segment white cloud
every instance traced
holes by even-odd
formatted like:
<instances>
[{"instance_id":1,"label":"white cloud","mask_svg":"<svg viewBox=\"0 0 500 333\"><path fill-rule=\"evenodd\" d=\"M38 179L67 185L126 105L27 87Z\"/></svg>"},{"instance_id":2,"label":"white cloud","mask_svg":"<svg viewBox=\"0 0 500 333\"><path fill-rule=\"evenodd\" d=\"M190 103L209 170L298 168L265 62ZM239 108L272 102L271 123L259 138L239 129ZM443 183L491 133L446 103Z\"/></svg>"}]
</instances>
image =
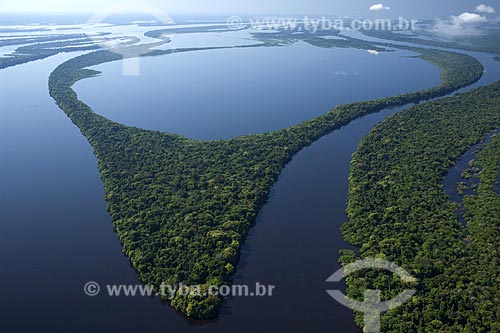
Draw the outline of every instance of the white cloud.
<instances>
[{"instance_id":1,"label":"white cloud","mask_svg":"<svg viewBox=\"0 0 500 333\"><path fill-rule=\"evenodd\" d=\"M370 6L369 10L372 11L391 10L390 9L390 7L386 6L385 6L381 3L377 4L375 4L371 6Z\"/></svg>"},{"instance_id":2,"label":"white cloud","mask_svg":"<svg viewBox=\"0 0 500 333\"><path fill-rule=\"evenodd\" d=\"M464 12L457 17L455 16L452 17L453 21L459 23L459 24L466 23L471 23L486 22L487 20L486 18L478 14L466 12Z\"/></svg>"},{"instance_id":3,"label":"white cloud","mask_svg":"<svg viewBox=\"0 0 500 333\"><path fill-rule=\"evenodd\" d=\"M496 12L494 8L492 6L484 5L486 4L481 4L476 7L476 11L480 13L487 13L492 14Z\"/></svg>"},{"instance_id":4,"label":"white cloud","mask_svg":"<svg viewBox=\"0 0 500 333\"><path fill-rule=\"evenodd\" d=\"M458 16L453 16L448 20L438 20L434 27L434 31L439 34L444 35L454 36L463 35L477 35L482 33L478 28L478 24L489 21L485 17L475 13L464 12Z\"/></svg>"}]
</instances>

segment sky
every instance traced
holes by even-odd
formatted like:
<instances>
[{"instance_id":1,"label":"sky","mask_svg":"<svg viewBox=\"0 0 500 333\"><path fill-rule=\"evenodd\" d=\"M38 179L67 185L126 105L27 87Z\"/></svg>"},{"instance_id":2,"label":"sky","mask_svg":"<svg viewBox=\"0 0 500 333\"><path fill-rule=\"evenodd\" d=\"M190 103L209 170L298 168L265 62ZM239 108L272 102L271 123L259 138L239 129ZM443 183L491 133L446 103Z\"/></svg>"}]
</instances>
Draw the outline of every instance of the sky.
<instances>
[{"instance_id":1,"label":"sky","mask_svg":"<svg viewBox=\"0 0 500 333\"><path fill-rule=\"evenodd\" d=\"M394 17L403 16L413 18L434 18L455 15L472 10L481 4L490 5L500 10L500 0L421 0L417 1L405 0L141 0L169 14L200 14L204 15L219 14L245 14L249 15L256 14L269 15L280 14L353 16L364 16ZM94 13L110 5L128 1L120 0L0 0L0 13L19 12L42 13L71 12ZM373 5L380 10L368 10Z\"/></svg>"}]
</instances>

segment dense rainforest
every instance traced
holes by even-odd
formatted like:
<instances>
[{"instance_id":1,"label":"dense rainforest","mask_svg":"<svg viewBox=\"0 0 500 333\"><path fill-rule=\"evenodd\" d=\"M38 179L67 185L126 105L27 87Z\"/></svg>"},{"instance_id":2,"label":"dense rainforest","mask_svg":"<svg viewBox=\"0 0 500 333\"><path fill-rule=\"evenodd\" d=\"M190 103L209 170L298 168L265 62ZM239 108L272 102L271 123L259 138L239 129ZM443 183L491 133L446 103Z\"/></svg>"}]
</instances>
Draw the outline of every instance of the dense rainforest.
<instances>
[{"instance_id":1,"label":"dense rainforest","mask_svg":"<svg viewBox=\"0 0 500 333\"><path fill-rule=\"evenodd\" d=\"M75 82L99 74L87 67L111 61L121 60L121 56L107 51L97 51L71 59L57 67L51 74L49 80L50 93L59 106L82 132L94 149L104 187L109 212L125 253L138 273L142 282L157 288L162 283L207 286L229 284L239 258L240 248L259 211L266 201L270 189L284 167L298 151L325 135L357 118L387 108L421 101L444 95L477 81L482 76L483 66L472 57L450 52L420 49L421 57L442 67L442 85L427 90L391 97L339 106L321 116L294 126L270 133L216 141L195 141L177 135L125 126L111 121L93 112L87 105L80 101L71 87ZM173 307L189 317L203 319L215 317L222 302L218 296L183 296L179 294L169 301ZM152 51L148 55L195 51L199 49Z\"/></svg>"},{"instance_id":2,"label":"dense rainforest","mask_svg":"<svg viewBox=\"0 0 500 333\"><path fill-rule=\"evenodd\" d=\"M500 192L498 186L498 180L500 169L500 135L496 134L486 145L484 149L477 154L477 158L472 163L473 167L480 169L479 184L476 195L466 196L462 202L466 211L465 218L467 225L467 238L469 246L469 256L462 259L461 265L462 269L461 273L466 277L463 282L464 289L463 293L471 295L478 311L472 316L473 324L477 329L482 328L489 332L500 332L500 259Z\"/></svg>"},{"instance_id":3,"label":"dense rainforest","mask_svg":"<svg viewBox=\"0 0 500 333\"><path fill-rule=\"evenodd\" d=\"M445 195L442 182L449 169L470 147L484 139L491 131L500 127L500 82L469 92L411 107L385 120L363 139L352 159L348 203L348 221L342 227L344 238L360 250L345 250L341 259L344 264L359 258L377 257L394 262L408 270L420 282L413 286L417 291L416 296L406 304L382 316L382 332L500 332L499 282L498 249L500 245L500 232L499 195L493 191L500 167L499 154L499 136L495 137L480 154L474 163L482 169L478 194L464 199L466 227L460 223L455 212L458 206ZM363 271L347 280L349 297L361 299L365 289L381 289L386 300L400 293L404 286L394 278L376 271ZM362 316L357 314L357 322L362 327Z\"/></svg>"}]
</instances>

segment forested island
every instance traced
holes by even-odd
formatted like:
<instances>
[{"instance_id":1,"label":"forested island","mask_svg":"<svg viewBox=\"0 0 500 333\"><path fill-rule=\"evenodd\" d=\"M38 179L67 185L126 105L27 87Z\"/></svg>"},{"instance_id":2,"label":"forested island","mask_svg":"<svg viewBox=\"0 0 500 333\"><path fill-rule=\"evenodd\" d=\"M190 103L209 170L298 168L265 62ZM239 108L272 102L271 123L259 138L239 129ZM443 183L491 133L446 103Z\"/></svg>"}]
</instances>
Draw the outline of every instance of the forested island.
<instances>
[{"instance_id":1,"label":"forested island","mask_svg":"<svg viewBox=\"0 0 500 333\"><path fill-rule=\"evenodd\" d=\"M93 44L93 40L85 34L70 34L66 35L44 36L38 36L27 38L11 38L0 41L0 47L5 46L11 46L20 45L11 55L0 56L0 69L4 69L10 67L30 62L47 58L63 52L86 51L100 49L98 45ZM100 37L104 37L102 34Z\"/></svg>"},{"instance_id":2,"label":"forested island","mask_svg":"<svg viewBox=\"0 0 500 333\"><path fill-rule=\"evenodd\" d=\"M416 296L409 302L382 317L382 332L496 332L500 330L500 319L498 304L500 293L498 255L500 244L500 196L494 192L494 185L500 169L499 153L500 138L496 135L473 163L482 170L477 196L469 196L464 199L466 227L462 225L454 213L457 207L445 194L442 182L449 169L471 146L480 142L493 130L500 127L500 82L452 97L430 102L407 109L387 119L376 127L360 144L352 159L348 203L348 222L343 225L342 232L348 242L360 248L356 251L343 250L342 263L348 263L359 257L381 258L401 265L419 280ZM376 271L364 271L347 280L349 296L359 299L365 289L387 290L383 294L384 299L389 299L401 292L404 286L398 281ZM357 323L362 327L362 316L358 314Z\"/></svg>"},{"instance_id":3,"label":"forested island","mask_svg":"<svg viewBox=\"0 0 500 333\"><path fill-rule=\"evenodd\" d=\"M357 118L390 107L414 103L445 95L475 82L482 76L483 67L477 60L466 55L451 52L423 49L414 49L421 53L420 57L442 67L442 85L430 89L372 101L353 103L337 107L319 117L288 128L264 134L246 136L229 140L207 141L191 140L178 135L145 130L116 123L97 114L81 101L71 87L75 82L99 74L87 67L122 59L119 55L103 50L76 57L58 66L51 74L49 80L50 95L89 141L97 158L109 212L126 254L137 271L142 282L157 288L163 283L188 285L219 286L230 282L239 258L240 248L281 171L297 152L325 135ZM215 318L222 301L218 296L176 296L170 303L175 309L191 318L204 319ZM194 49L152 51L148 55L165 55L169 53L198 51Z\"/></svg>"},{"instance_id":4,"label":"forested island","mask_svg":"<svg viewBox=\"0 0 500 333\"><path fill-rule=\"evenodd\" d=\"M34 61L44 59L62 53L97 50L106 48L107 43L119 40L125 46L140 41L134 36L127 36L128 41L124 42L116 37L109 37L110 33L103 32L93 35L82 33L67 34L43 35L36 35L29 37L20 37L0 39L0 47L9 46L19 46L10 54L0 56L0 69L4 69L10 67ZM145 33L145 36L161 40L159 42L147 44L148 49L155 46L160 46L169 42L168 34L176 34L215 31L217 28L217 32L230 31L229 29L224 30L216 26L208 27L185 27L162 30L155 30ZM47 31L47 29L30 29L23 32L38 32ZM16 32L16 29L2 29L6 32ZM129 48L129 52L137 52L134 48Z\"/></svg>"},{"instance_id":5,"label":"forested island","mask_svg":"<svg viewBox=\"0 0 500 333\"><path fill-rule=\"evenodd\" d=\"M500 53L500 32L495 29L485 30L485 33L471 36L456 36L452 39L446 40L437 40L435 35L427 33L426 37L432 37L430 38L422 38L418 35L412 36L403 35L393 31L385 30L361 30L362 33L368 36L382 39L430 46L435 47L449 48L492 53Z\"/></svg>"}]
</instances>

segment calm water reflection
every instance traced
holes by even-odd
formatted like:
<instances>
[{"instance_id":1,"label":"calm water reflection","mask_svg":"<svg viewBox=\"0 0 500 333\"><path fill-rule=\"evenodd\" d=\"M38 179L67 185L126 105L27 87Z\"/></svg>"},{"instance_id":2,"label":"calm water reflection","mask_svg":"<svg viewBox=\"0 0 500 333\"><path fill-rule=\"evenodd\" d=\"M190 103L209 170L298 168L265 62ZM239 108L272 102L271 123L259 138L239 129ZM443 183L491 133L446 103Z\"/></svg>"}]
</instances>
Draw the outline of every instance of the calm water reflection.
<instances>
[{"instance_id":1,"label":"calm water reflection","mask_svg":"<svg viewBox=\"0 0 500 333\"><path fill-rule=\"evenodd\" d=\"M106 210L102 187L92 150L79 131L54 104L47 93L47 78L52 69L71 55L60 55L48 59L0 71L0 117L0 206L0 290L1 332L219 332L357 332L350 310L341 307L326 294L326 278L338 268L338 250L347 246L341 238L339 227L344 222L350 158L359 141L376 123L397 110L390 110L358 120L303 150L284 170L246 243L234 283L252 285L256 282L276 285L275 297L230 299L225 303L219 320L208 324L188 322L157 299L137 297L86 297L82 292L83 283L92 280L104 284L137 284L137 276L123 255ZM78 83L78 94L100 113L123 123L175 132L198 138L220 138L281 128L325 112L332 106L349 101L370 99L433 86L439 81L438 69L416 59L400 58L404 53L391 53L374 56L358 50L323 50L300 43L286 48L213 51L146 59L142 63L143 76L135 78L122 78L120 63L102 64L103 76Z\"/></svg>"}]
</instances>

